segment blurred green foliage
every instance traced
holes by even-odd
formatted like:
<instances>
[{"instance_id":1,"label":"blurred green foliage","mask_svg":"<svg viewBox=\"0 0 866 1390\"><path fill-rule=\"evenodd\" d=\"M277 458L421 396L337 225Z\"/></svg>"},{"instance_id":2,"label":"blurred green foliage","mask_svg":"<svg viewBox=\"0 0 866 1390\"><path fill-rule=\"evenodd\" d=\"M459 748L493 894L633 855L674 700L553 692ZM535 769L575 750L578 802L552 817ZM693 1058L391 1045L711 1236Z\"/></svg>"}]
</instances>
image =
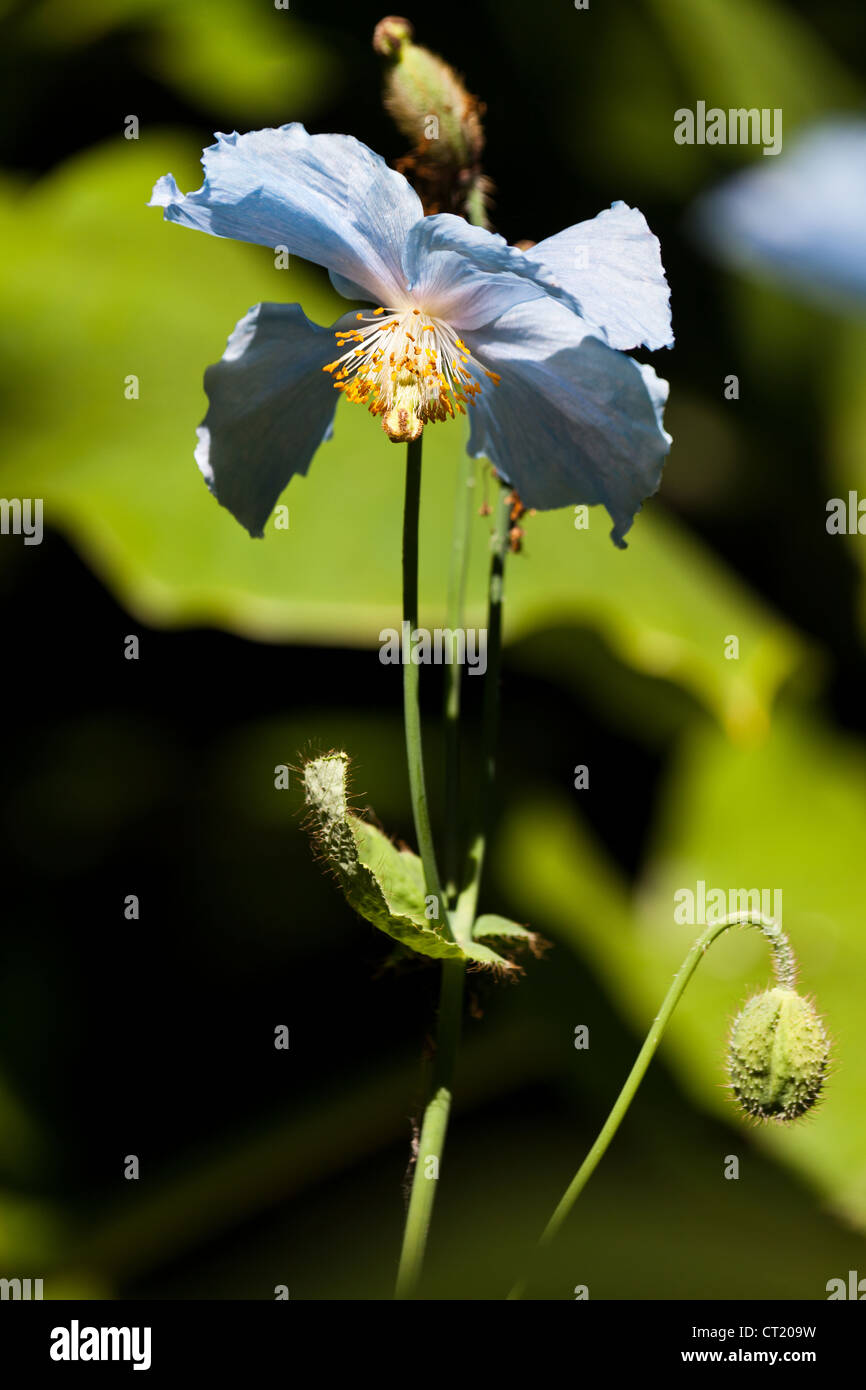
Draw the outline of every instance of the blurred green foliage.
<instances>
[{"instance_id":1,"label":"blurred green foliage","mask_svg":"<svg viewBox=\"0 0 866 1390\"><path fill-rule=\"evenodd\" d=\"M144 25L136 55L143 66L164 82L172 84L188 101L210 108L216 91L228 123L235 120L269 123L278 122L288 96L309 115L326 100L329 87L339 80L339 64L327 42L318 36L287 6L274 24L269 7L240 5L234 0L208 0L208 5L178 4L171 0L82 0L71 7L62 0L39 0L25 17L24 32L31 41L50 47L72 48L101 39L121 27Z\"/></svg>"},{"instance_id":2,"label":"blurred green foliage","mask_svg":"<svg viewBox=\"0 0 866 1390\"><path fill-rule=\"evenodd\" d=\"M85 155L26 195L10 192L5 374L14 409L5 426L0 484L9 496L37 493L47 499L50 523L69 530L88 559L136 615L149 622L218 623L250 636L375 646L381 629L399 622L399 592L395 582L401 522L401 458L364 410L340 406L333 441L321 448L308 475L288 491L289 530L269 528L264 545L251 540L208 496L191 457L195 426L207 408L200 381L204 364L217 358L236 319L261 298L298 299L311 319L331 323L343 312L336 296L308 269L275 270L271 253L163 226L159 211L142 207L159 171L170 168L197 187L190 151L151 136L145 143L122 142ZM622 557L609 542L607 514L594 509L588 531L577 530L570 511L542 514L531 520L525 558L513 565L509 594L509 636L577 621L599 629L620 658L649 674L677 681L710 707L736 737L761 733L776 689L804 658L804 645L780 619L649 503ZM429 430L424 488L423 597L430 627L443 623L457 450L465 446L461 428ZM470 625L481 623L486 528L479 523L472 556ZM35 429L27 407L40 381L64 383L45 393ZM740 663L719 660L727 633L740 634ZM124 398L127 374L139 377L139 399ZM45 236L62 241L64 256L53 263Z\"/></svg>"},{"instance_id":3,"label":"blurred green foliage","mask_svg":"<svg viewBox=\"0 0 866 1390\"><path fill-rule=\"evenodd\" d=\"M862 1119L866 1105L866 1077L858 1060L866 1054L866 1025L858 983L866 977L866 944L856 867L866 852L866 751L861 744L829 735L789 709L776 715L770 736L756 748L735 750L709 724L695 726L673 760L645 864L635 885L627 885L564 803L530 801L516 813L501 846L501 873L518 863L525 867L509 874L519 912L544 905L546 914L561 923L564 937L589 955L638 1032L648 1028L668 984L697 933L693 927L674 923L671 905L676 891L704 882L707 890L782 889L783 921L801 964L800 989L815 999L829 1021L838 1063L815 1118L786 1129L771 1124L757 1129L753 1140L808 1177L840 1212L866 1227ZM674 1016L665 1045L687 1092L699 1103L748 1128L721 1085L725 1023L750 994L767 987L771 972L766 945L755 932L730 935L711 949Z\"/></svg>"}]
</instances>

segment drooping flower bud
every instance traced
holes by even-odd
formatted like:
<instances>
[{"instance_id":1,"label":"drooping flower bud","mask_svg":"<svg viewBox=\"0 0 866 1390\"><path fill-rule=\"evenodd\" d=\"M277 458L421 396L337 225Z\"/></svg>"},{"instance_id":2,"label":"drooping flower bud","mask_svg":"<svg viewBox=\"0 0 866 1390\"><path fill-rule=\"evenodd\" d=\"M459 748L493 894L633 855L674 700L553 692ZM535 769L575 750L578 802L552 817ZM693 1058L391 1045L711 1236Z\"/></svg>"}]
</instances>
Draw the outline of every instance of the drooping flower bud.
<instances>
[{"instance_id":1,"label":"drooping flower bud","mask_svg":"<svg viewBox=\"0 0 866 1390\"><path fill-rule=\"evenodd\" d=\"M830 1044L822 1022L811 1002L790 988L775 987L755 996L747 1002L734 1022L730 1038L728 1063L732 1089L744 1110L755 1118L791 1121L812 1108L821 1093L829 1060Z\"/></svg>"}]
</instances>

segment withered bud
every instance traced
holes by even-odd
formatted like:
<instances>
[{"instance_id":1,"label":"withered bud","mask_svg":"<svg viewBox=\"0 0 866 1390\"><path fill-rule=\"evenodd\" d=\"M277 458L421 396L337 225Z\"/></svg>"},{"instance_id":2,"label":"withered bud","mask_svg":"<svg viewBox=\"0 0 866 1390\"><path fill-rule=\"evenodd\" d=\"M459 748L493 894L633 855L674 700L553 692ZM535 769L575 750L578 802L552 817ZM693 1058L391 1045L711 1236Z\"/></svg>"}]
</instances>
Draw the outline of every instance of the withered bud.
<instances>
[{"instance_id":1,"label":"withered bud","mask_svg":"<svg viewBox=\"0 0 866 1390\"><path fill-rule=\"evenodd\" d=\"M388 16L380 21L376 26L373 37L373 48L380 55L387 58L396 56L404 42L411 41L414 33L413 27L407 19L396 16Z\"/></svg>"}]
</instances>

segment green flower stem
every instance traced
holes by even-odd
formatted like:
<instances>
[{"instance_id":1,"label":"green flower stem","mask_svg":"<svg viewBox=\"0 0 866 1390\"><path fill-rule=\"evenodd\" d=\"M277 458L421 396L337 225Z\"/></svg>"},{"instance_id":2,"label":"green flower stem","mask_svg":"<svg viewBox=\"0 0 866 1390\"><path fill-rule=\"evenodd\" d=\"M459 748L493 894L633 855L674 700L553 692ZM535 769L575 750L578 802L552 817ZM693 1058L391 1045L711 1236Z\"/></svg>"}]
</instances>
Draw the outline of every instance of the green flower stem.
<instances>
[{"instance_id":1,"label":"green flower stem","mask_svg":"<svg viewBox=\"0 0 866 1390\"><path fill-rule=\"evenodd\" d=\"M463 961L443 961L435 1053L430 1092L421 1126L395 1293L397 1299L412 1299L416 1294L421 1275L453 1096L453 1079L461 1027L465 969ZM481 827L470 850L468 883L461 893L450 926L456 939L471 937L483 863L490 789L494 775L500 665L502 582L507 540L508 511L499 503L491 564L484 716ZM420 442L409 445L404 530L404 619L417 626L417 540L420 487ZM417 810L415 787L423 788L417 670L414 681L404 676L407 741L416 828L421 846L420 824L424 823L429 837L425 795L422 814ZM428 892L435 892L430 879L422 849ZM435 874L431 837L430 854ZM412 781L413 759L416 770Z\"/></svg>"},{"instance_id":2,"label":"green flower stem","mask_svg":"<svg viewBox=\"0 0 866 1390\"><path fill-rule=\"evenodd\" d=\"M453 1096L453 1078L461 1028L465 966L462 960L443 961L435 1054L433 1064L431 1095L425 1109L414 1166L412 1184L394 1298L400 1301L415 1297L421 1276Z\"/></svg>"},{"instance_id":3,"label":"green flower stem","mask_svg":"<svg viewBox=\"0 0 866 1390\"><path fill-rule=\"evenodd\" d=\"M460 868L460 784L459 767L461 687L462 668L454 658L458 633L463 627L475 485L475 461L464 451L459 465L449 575L446 626L451 635L451 662L445 666L445 763L446 785L445 808L445 856L446 892L449 905L453 904L458 888L458 876Z\"/></svg>"},{"instance_id":4,"label":"green flower stem","mask_svg":"<svg viewBox=\"0 0 866 1390\"><path fill-rule=\"evenodd\" d=\"M463 961L443 962L436 1043L430 1097L426 1105L419 1139L394 1298L407 1299L414 1297L421 1274L451 1105L453 1076L461 1024L464 975ZM445 897L441 889L431 831L424 770L419 699L420 667L410 661L404 663L404 717L411 798L417 840L424 870L426 891L437 899L437 921L451 934ZM418 627L418 552L422 443L421 437L408 444L407 453L403 543L403 631L409 634Z\"/></svg>"},{"instance_id":5,"label":"green flower stem","mask_svg":"<svg viewBox=\"0 0 866 1390\"><path fill-rule=\"evenodd\" d=\"M438 1017L437 1042L428 1101L420 1134L396 1294L399 1299L413 1296L421 1273L436 1189L436 1180L426 1175L428 1157L441 1161L450 1113L453 1078L461 1026L465 968L462 961L443 962ZM459 771L461 687L461 666L454 659L457 632L463 627L475 474L474 461L464 452L459 466L449 574L446 626L452 634L452 661L446 665L445 718L446 831L446 893L449 906L456 895L460 848L460 782Z\"/></svg>"},{"instance_id":6,"label":"green flower stem","mask_svg":"<svg viewBox=\"0 0 866 1390\"><path fill-rule=\"evenodd\" d=\"M708 927L694 943L674 979L630 1073L598 1137L565 1192L543 1232L538 1244L536 1255L548 1247L557 1235L577 1200L605 1153L638 1090L668 1023L677 1005L706 950L717 938L734 925L757 926L773 948L773 964L779 986L791 987L796 971L796 962L788 939L778 924L761 914L747 911L733 914ZM521 1299L526 1289L529 1278L524 1278L510 1291L509 1300Z\"/></svg>"},{"instance_id":7,"label":"green flower stem","mask_svg":"<svg viewBox=\"0 0 866 1390\"><path fill-rule=\"evenodd\" d=\"M458 940L471 933L476 914L477 902L484 862L495 778L496 752L499 718L499 691L501 671L502 631L502 611L505 559L508 552L510 509L506 490L500 483L494 510L494 528L491 540L491 559L488 594L487 639L487 669L485 679L482 730L482 769L480 781L480 804L476 831L469 847L462 887L453 916L453 931Z\"/></svg>"},{"instance_id":8,"label":"green flower stem","mask_svg":"<svg viewBox=\"0 0 866 1390\"><path fill-rule=\"evenodd\" d=\"M431 829L424 768L419 697L420 667L414 661L404 659L403 670L404 720L411 802L418 848L424 871L427 894L436 897L436 922L450 934L445 898L441 888ZM403 640L407 645L418 626L419 609L418 586L419 520L422 456L422 436L408 444L407 451L402 560L403 572Z\"/></svg>"}]
</instances>

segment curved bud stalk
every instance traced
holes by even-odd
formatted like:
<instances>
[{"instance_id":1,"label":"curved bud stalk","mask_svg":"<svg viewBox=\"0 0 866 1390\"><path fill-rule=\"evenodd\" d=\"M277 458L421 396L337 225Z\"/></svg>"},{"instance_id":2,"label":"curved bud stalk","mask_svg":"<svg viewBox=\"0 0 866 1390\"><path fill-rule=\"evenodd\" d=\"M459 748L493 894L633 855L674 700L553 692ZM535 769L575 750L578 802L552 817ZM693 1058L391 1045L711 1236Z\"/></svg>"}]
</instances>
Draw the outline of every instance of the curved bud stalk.
<instances>
[{"instance_id":1,"label":"curved bud stalk","mask_svg":"<svg viewBox=\"0 0 866 1390\"><path fill-rule=\"evenodd\" d=\"M829 1043L824 1027L812 1004L793 989L798 966L789 940L779 924L761 913L746 912L733 914L708 927L693 943L662 1004L635 1063L599 1135L553 1213L538 1242L539 1253L555 1238L612 1140L635 1095L680 998L709 946L733 925L758 928L771 947L776 986L750 1000L735 1021L730 1041L729 1064L732 1089L749 1117L789 1122L811 1109L821 1092L829 1060ZM523 1279L512 1289L508 1299L521 1299L529 1280Z\"/></svg>"}]
</instances>

